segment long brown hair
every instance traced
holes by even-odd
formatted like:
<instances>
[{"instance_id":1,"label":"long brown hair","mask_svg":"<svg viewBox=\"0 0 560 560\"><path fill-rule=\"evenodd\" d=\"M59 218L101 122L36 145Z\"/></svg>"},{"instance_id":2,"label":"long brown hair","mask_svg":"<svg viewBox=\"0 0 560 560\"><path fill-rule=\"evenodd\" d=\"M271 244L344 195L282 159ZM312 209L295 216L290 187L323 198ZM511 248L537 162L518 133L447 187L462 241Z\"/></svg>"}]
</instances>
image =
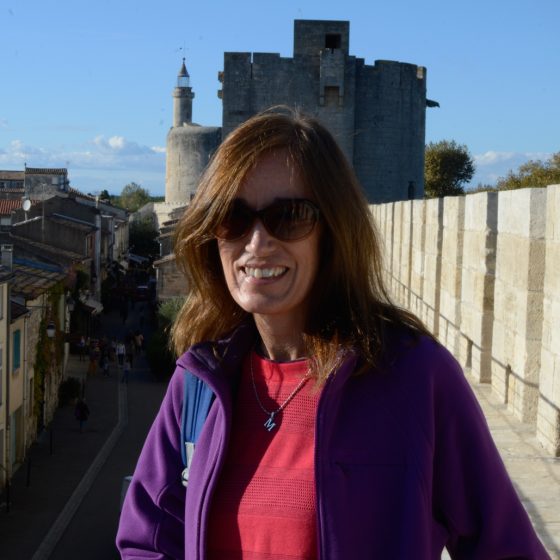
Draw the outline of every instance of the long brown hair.
<instances>
[{"instance_id":1,"label":"long brown hair","mask_svg":"<svg viewBox=\"0 0 560 560\"><path fill-rule=\"evenodd\" d=\"M315 119L285 107L265 111L244 122L227 137L216 152L201 180L196 194L177 227L175 249L177 264L187 276L190 292L174 324L172 342L178 355L194 343L220 338L247 319L248 315L233 300L226 285L213 232L224 218L246 175L263 155L283 149L320 208L322 225L321 250L318 273L310 296L309 317L303 334L308 354L313 357L312 368L320 384L335 367L347 348L357 349L365 364L372 366L377 363L383 352L388 327L404 327L416 333L431 336L419 319L391 302L382 278L382 257L376 228L364 194L349 164L330 132Z\"/></svg>"}]
</instances>

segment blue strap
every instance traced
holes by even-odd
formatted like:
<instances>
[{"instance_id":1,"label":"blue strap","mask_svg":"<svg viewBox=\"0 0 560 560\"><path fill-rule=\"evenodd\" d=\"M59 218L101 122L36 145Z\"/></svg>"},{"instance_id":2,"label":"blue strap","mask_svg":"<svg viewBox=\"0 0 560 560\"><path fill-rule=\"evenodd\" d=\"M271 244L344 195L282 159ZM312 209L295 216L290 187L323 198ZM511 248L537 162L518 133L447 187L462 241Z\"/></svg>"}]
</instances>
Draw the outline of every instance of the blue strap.
<instances>
[{"instance_id":1,"label":"blue strap","mask_svg":"<svg viewBox=\"0 0 560 560\"><path fill-rule=\"evenodd\" d=\"M201 432L205 421L214 398L214 394L210 388L202 381L191 373L185 370L184 375L184 386L183 405L181 427L181 453L184 466L188 466L186 451L186 443L196 443Z\"/></svg>"}]
</instances>

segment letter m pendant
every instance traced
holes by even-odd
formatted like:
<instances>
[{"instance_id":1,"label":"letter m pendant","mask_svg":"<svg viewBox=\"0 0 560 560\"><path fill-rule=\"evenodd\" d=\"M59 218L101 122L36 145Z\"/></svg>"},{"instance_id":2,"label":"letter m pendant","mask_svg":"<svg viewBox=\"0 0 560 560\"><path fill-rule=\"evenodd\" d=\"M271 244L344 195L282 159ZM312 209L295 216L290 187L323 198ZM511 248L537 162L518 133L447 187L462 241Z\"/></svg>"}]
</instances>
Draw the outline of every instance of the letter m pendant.
<instances>
[{"instance_id":1,"label":"letter m pendant","mask_svg":"<svg viewBox=\"0 0 560 560\"><path fill-rule=\"evenodd\" d=\"M274 421L274 413L271 413L270 416L264 424L264 427L270 432L276 427L276 423Z\"/></svg>"}]
</instances>

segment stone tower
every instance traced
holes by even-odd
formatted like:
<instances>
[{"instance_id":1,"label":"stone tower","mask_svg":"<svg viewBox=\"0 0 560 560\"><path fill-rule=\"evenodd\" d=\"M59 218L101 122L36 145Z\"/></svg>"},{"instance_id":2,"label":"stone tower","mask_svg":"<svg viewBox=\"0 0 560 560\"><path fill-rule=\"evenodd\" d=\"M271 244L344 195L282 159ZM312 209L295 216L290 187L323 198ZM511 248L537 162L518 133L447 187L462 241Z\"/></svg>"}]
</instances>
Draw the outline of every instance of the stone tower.
<instances>
[{"instance_id":1,"label":"stone tower","mask_svg":"<svg viewBox=\"0 0 560 560\"><path fill-rule=\"evenodd\" d=\"M190 78L183 58L183 62L177 78L177 85L173 91L173 125L167 136L166 175L165 202L172 204L186 204L191 200L195 193L198 181L212 154L221 142L221 127L205 127L192 123L192 101L195 95L190 86Z\"/></svg>"},{"instance_id":2,"label":"stone tower","mask_svg":"<svg viewBox=\"0 0 560 560\"><path fill-rule=\"evenodd\" d=\"M173 127L177 127L181 126L185 123L192 123L192 99L195 97L190 86L190 77L186 68L185 61L185 57L184 59L177 78L177 85L173 92L174 104Z\"/></svg>"},{"instance_id":3,"label":"stone tower","mask_svg":"<svg viewBox=\"0 0 560 560\"><path fill-rule=\"evenodd\" d=\"M273 53L224 53L224 71L220 75L222 89L219 94L223 101L223 136L254 114L271 106L282 104L297 107L315 116L327 126L335 136L353 166L370 202L381 202L423 197L426 91L426 68L412 64L379 60L372 66L349 54L349 21L294 20L294 58L285 58Z\"/></svg>"}]
</instances>

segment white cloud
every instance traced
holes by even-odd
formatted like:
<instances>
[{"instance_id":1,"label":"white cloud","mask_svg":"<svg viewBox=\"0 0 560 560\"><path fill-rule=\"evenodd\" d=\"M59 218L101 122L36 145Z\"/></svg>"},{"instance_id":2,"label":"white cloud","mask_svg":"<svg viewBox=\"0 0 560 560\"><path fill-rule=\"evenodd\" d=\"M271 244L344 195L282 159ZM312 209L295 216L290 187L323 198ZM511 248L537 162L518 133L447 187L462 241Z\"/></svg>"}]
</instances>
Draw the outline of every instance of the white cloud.
<instances>
[{"instance_id":1,"label":"white cloud","mask_svg":"<svg viewBox=\"0 0 560 560\"><path fill-rule=\"evenodd\" d=\"M486 166L490 165L503 164L508 162L512 163L516 167L522 163L532 159L533 160L541 160L548 159L551 155L550 153L538 152L509 152L487 151L486 153L474 155L474 161L477 166Z\"/></svg>"},{"instance_id":2,"label":"white cloud","mask_svg":"<svg viewBox=\"0 0 560 560\"><path fill-rule=\"evenodd\" d=\"M0 146L0 169L23 169L24 163L31 167L68 167L71 185L82 190L91 190L90 178L98 184L121 186L132 180L141 184L140 178L149 176L151 185L143 185L152 192L157 191L162 192L165 179L165 148L145 146L117 135L109 137L99 135L82 145L59 148L45 148L26 145L19 139L13 140L6 146ZM87 184L80 183L87 177Z\"/></svg>"},{"instance_id":3,"label":"white cloud","mask_svg":"<svg viewBox=\"0 0 560 560\"><path fill-rule=\"evenodd\" d=\"M507 175L509 171L515 171L523 164L530 160L546 160L553 154L544 152L510 152L488 151L481 154L477 154L473 156L476 168L476 173L468 186L475 187L480 183L490 185L494 185L498 179Z\"/></svg>"},{"instance_id":4,"label":"white cloud","mask_svg":"<svg viewBox=\"0 0 560 560\"><path fill-rule=\"evenodd\" d=\"M478 166L493 165L499 162L510 160L515 154L512 152L505 152L487 151L486 153L474 155L474 160L476 165Z\"/></svg>"},{"instance_id":5,"label":"white cloud","mask_svg":"<svg viewBox=\"0 0 560 560\"><path fill-rule=\"evenodd\" d=\"M133 141L129 141L125 138L121 136L112 136L108 138L102 135L101 135L94 138L93 142L100 151L104 153L110 153L124 155L143 155L153 153L153 149L147 146L143 146Z\"/></svg>"}]
</instances>

